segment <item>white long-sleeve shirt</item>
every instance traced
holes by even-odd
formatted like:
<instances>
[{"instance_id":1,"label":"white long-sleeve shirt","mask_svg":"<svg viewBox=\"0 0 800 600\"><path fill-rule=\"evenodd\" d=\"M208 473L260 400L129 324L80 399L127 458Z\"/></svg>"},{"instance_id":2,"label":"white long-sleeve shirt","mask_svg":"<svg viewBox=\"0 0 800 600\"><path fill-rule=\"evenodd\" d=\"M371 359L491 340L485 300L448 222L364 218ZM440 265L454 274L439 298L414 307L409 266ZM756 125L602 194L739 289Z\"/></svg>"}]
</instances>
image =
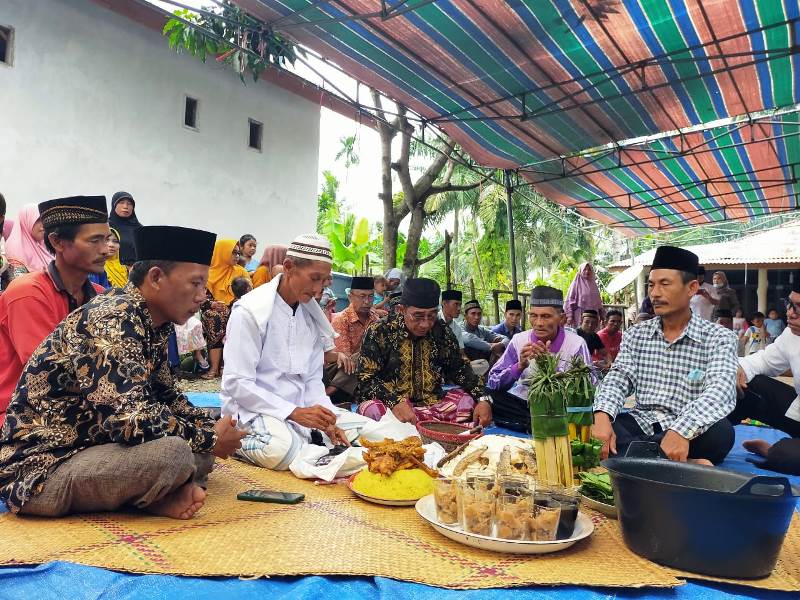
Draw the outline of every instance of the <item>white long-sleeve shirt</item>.
<instances>
[{"instance_id":1,"label":"white long-sleeve shirt","mask_svg":"<svg viewBox=\"0 0 800 600\"><path fill-rule=\"evenodd\" d=\"M798 395L786 413L787 417L800 422L800 336L796 335L787 327L783 332L773 343L762 350L748 356L739 358L739 363L749 383L756 375L775 376L780 375L790 369L794 377L794 386Z\"/></svg>"},{"instance_id":2,"label":"white long-sleeve shirt","mask_svg":"<svg viewBox=\"0 0 800 600\"><path fill-rule=\"evenodd\" d=\"M258 415L265 415L284 420L298 407L304 408L319 405L329 409L334 409L322 383L323 369L324 341L303 304L298 305L296 312L276 293L273 308L262 344L262 335L252 313L235 305L229 319L224 354L225 367L221 387L222 415L231 415L246 424Z\"/></svg>"}]
</instances>

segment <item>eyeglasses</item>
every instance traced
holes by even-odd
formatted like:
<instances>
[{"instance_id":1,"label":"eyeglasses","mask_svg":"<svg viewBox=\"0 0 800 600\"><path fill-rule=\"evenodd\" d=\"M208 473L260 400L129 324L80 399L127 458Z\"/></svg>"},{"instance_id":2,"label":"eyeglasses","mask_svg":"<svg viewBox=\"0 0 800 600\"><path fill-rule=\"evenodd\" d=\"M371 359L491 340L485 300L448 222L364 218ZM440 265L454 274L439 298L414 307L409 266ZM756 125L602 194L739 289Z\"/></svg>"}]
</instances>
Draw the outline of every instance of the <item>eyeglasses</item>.
<instances>
[{"instance_id":1,"label":"eyeglasses","mask_svg":"<svg viewBox=\"0 0 800 600\"><path fill-rule=\"evenodd\" d=\"M438 313L424 314L414 314L407 312L405 314L405 319L413 323L421 323L426 322L435 323L438 318Z\"/></svg>"},{"instance_id":2,"label":"eyeglasses","mask_svg":"<svg viewBox=\"0 0 800 600\"><path fill-rule=\"evenodd\" d=\"M355 294L351 294L353 297L359 300L364 301L370 301L374 300L374 294L365 295Z\"/></svg>"},{"instance_id":3,"label":"eyeglasses","mask_svg":"<svg viewBox=\"0 0 800 600\"><path fill-rule=\"evenodd\" d=\"M795 315L800 315L800 306L792 301L787 297L782 299L787 312L791 309Z\"/></svg>"}]
</instances>

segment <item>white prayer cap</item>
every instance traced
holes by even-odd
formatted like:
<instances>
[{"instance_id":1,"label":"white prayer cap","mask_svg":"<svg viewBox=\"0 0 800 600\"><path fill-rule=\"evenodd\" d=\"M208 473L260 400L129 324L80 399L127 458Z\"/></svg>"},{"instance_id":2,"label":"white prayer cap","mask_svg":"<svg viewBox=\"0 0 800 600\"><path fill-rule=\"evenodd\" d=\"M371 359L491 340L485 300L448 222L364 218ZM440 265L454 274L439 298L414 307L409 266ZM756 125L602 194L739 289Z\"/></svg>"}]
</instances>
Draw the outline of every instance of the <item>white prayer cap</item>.
<instances>
[{"instance_id":1,"label":"white prayer cap","mask_svg":"<svg viewBox=\"0 0 800 600\"><path fill-rule=\"evenodd\" d=\"M314 233L312 234L304 234L295 238L288 247L286 255L288 257L305 259L332 264L332 259L331 246L329 241L325 236Z\"/></svg>"}]
</instances>

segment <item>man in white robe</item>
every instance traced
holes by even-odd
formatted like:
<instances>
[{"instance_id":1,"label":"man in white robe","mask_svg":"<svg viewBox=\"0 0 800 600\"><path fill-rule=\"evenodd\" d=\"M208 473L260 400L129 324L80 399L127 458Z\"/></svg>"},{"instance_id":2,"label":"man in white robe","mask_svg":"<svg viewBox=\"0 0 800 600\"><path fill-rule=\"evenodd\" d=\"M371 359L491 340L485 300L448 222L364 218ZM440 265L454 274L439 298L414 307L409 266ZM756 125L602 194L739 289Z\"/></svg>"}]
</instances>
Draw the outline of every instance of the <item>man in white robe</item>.
<instances>
[{"instance_id":1,"label":"man in white robe","mask_svg":"<svg viewBox=\"0 0 800 600\"><path fill-rule=\"evenodd\" d=\"M344 412L335 409L324 389L323 372L325 339L335 337L331 326L315 299L331 272L331 253L328 239L315 234L299 236L290 245L283 265L284 271L271 281L245 295L234 305L228 323L224 359L225 365L221 388L222 414L233 416L248 433L236 455L258 466L279 470L286 470L302 448L313 440L313 431L319 431L332 445L349 445L346 434L337 424L337 414Z\"/></svg>"}]
</instances>

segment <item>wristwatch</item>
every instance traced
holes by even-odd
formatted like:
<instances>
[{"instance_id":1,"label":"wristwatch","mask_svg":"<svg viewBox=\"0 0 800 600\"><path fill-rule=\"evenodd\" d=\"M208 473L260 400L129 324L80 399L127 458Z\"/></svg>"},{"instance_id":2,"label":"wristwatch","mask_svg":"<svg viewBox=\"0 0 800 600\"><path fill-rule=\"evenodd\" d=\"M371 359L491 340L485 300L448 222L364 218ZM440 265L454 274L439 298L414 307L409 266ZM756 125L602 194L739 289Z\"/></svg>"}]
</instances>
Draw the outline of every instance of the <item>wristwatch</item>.
<instances>
[{"instance_id":1,"label":"wristwatch","mask_svg":"<svg viewBox=\"0 0 800 600\"><path fill-rule=\"evenodd\" d=\"M482 401L488 403L490 406L493 405L493 401L490 395L483 395L478 399L478 403Z\"/></svg>"}]
</instances>

